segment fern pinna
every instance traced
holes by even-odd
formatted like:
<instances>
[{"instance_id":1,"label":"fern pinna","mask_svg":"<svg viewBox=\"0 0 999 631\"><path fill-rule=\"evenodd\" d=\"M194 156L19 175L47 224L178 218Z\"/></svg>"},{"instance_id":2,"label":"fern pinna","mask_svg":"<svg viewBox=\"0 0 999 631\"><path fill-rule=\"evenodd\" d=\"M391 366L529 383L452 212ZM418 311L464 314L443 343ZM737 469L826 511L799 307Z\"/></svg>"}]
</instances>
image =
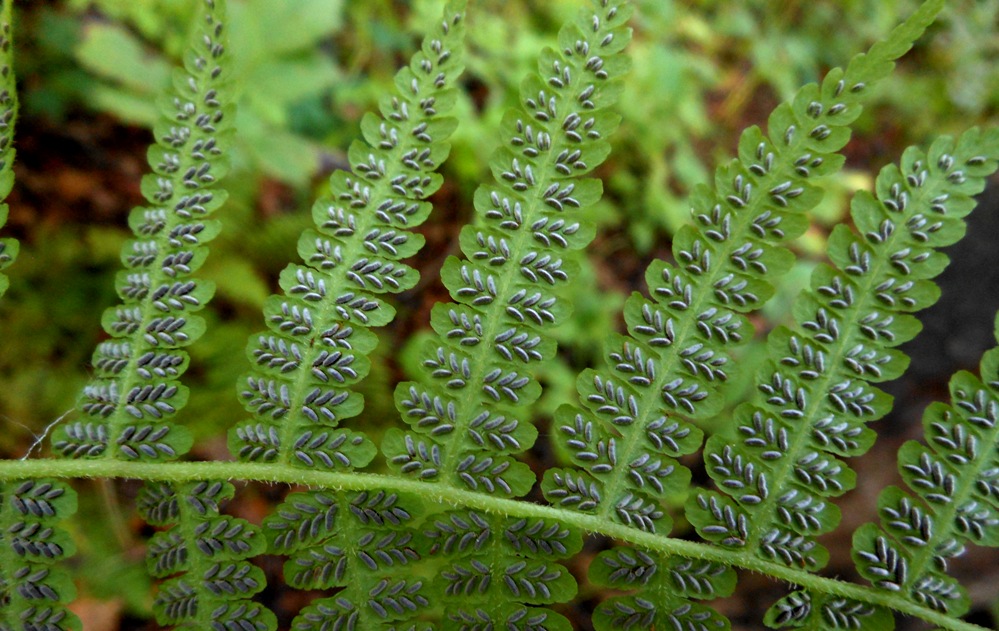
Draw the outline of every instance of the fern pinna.
<instances>
[{"instance_id":1,"label":"fern pinna","mask_svg":"<svg viewBox=\"0 0 999 631\"><path fill-rule=\"evenodd\" d=\"M331 179L331 197L318 200L312 211L318 231L305 231L298 248L307 265L291 265L280 276L285 296L271 298L264 310L270 330L251 339L248 351L255 368L239 387L244 406L256 417L230 431L230 448L242 461L290 464L295 467L343 472L367 465L378 451L368 435L338 425L362 411L362 397L349 389L369 372L368 354L378 341L371 328L391 322L395 311L381 296L412 288L418 273L401 262L421 249L424 237L412 231L430 215L431 205L426 199L440 187L443 178L435 172L450 152L448 140L458 123L451 115L458 97L454 86L463 71L464 1L449 4L434 31L428 35L410 63L396 74L396 93L381 102L381 118L369 113L361 123L366 144L356 140L349 153L353 173L336 172ZM271 551L290 556L284 568L287 583L301 589L341 588L335 596L317 600L294 620L294 629L371 628L418 613L427 605L423 581L399 576L398 568L418 556L403 526L411 517L395 493L338 493L321 491L291 494L264 523Z\"/></svg>"},{"instance_id":2,"label":"fern pinna","mask_svg":"<svg viewBox=\"0 0 999 631\"><path fill-rule=\"evenodd\" d=\"M142 179L142 191L151 206L133 209L128 221L136 237L125 245L121 255L126 268L115 281L122 304L105 311L103 325L111 340L99 344L93 355L94 378L84 390L79 409L87 419L59 427L52 442L54 449L65 457L125 460L170 460L188 451L192 441L188 429L168 422L187 401L187 388L178 382L190 363L186 348L205 332L204 319L192 314L204 307L214 292L213 284L193 277L208 255L205 245L219 233L219 222L208 217L223 204L227 194L216 185L229 167L224 153L233 133L234 108L229 93L223 29L224 1L204 0L204 21L185 58L185 68L174 73L174 92L162 102L163 117L154 130L156 141L148 155L153 172Z\"/></svg>"},{"instance_id":3,"label":"fern pinna","mask_svg":"<svg viewBox=\"0 0 999 631\"><path fill-rule=\"evenodd\" d=\"M299 252L307 265L289 265L280 276L285 296L272 296L264 309L269 330L252 338L247 351L255 368L238 388L244 406L256 417L230 431L230 450L243 461L292 463L329 470L367 466L378 450L366 435L338 426L341 421L359 414L363 406L362 397L348 388L369 373L367 354L378 341L370 328L385 325L394 318L394 310L380 295L402 292L417 283L417 272L401 262L421 249L424 237L412 231L430 215L431 204L424 200L441 186L442 177L435 172L450 152L447 140L458 124L450 115L457 97L453 85L463 70L461 48L464 30L464 2L451 4L434 34L428 36L410 64L396 75L396 93L381 102L381 118L369 112L361 123L365 142L355 141L348 154L353 172L336 171L330 181L331 195L316 202L312 212L318 231L308 229L299 240Z\"/></svg>"},{"instance_id":4,"label":"fern pinna","mask_svg":"<svg viewBox=\"0 0 999 631\"><path fill-rule=\"evenodd\" d=\"M534 374L539 364L552 358L556 347L551 330L565 320L570 310L569 293L578 267L570 252L583 248L593 237L593 229L577 218L580 211L596 202L601 192L600 180L582 177L598 166L609 154L608 136L620 118L607 110L620 92L619 78L629 65L621 52L631 37L626 24L632 8L622 1L600 0L559 32L559 49L542 52L538 75L527 78L521 88L521 110L508 112L502 123L504 144L490 160L496 183L480 187L474 196L479 223L462 229L459 242L466 259L448 258L441 276L456 303L435 305L430 322L437 336L426 348L423 365L430 379L398 385L396 403L410 429L388 431L382 447L394 472L432 484L455 487L502 497L520 497L529 491L535 478L526 465L514 458L534 444L538 432L525 415L542 390ZM567 621L550 610L532 607L570 599L575 591L574 580L557 561L580 548L580 537L553 521L512 519L466 510L436 516L425 524L446 597L464 596L462 604L447 608L446 618L462 628L521 627L565 628Z\"/></svg>"},{"instance_id":5,"label":"fern pinna","mask_svg":"<svg viewBox=\"0 0 999 631\"><path fill-rule=\"evenodd\" d=\"M967 544L999 547L999 365L999 347L985 353L980 365L980 378L965 371L957 373L950 381L951 404L935 403L927 409L923 418L923 428L926 444L910 441L898 451L899 472L915 495L893 486L883 491L878 501L881 525L865 524L854 534L853 555L860 573L876 587L903 599L954 616L968 612L969 600L966 590L947 573L949 560L965 553ZM928 156L929 161L950 155L951 148L945 145ZM960 148L953 151L953 158L971 155ZM999 144L999 133L993 133L992 148ZM995 334L999 341L999 322L997 318Z\"/></svg>"}]
</instances>

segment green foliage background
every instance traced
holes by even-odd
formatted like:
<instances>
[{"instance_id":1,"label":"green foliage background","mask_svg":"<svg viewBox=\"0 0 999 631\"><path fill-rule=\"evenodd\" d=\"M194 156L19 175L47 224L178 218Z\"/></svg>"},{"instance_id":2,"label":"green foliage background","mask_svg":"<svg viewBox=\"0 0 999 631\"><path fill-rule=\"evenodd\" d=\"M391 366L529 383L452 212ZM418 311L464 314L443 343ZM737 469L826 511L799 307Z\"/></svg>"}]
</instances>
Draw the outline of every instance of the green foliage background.
<instances>
[{"instance_id":1,"label":"green foliage background","mask_svg":"<svg viewBox=\"0 0 999 631\"><path fill-rule=\"evenodd\" d=\"M113 283L128 210L138 202L143 148L156 113L153 96L165 85L184 44L194 0L61 0L20 4L17 64L22 97L17 178L8 228L23 244L6 301L1 302L0 417L17 431L0 436L0 454L18 458L45 427L70 409L86 378L87 355L101 336L100 313L114 301ZM570 322L560 331L559 362L548 369L541 411L547 415L573 396L575 373L593 363L628 294L638 286L649 258L668 252L669 236L688 216L683 200L694 185L707 179L720 156L731 155L740 129L758 122L801 84L818 79L831 66L843 64L916 7L916 0L751 0L746 2L638 0L630 54L635 64L621 101L622 127L613 137L612 158L599 171L607 193L593 212L604 228L590 249L583 284L601 289L580 299ZM332 168L342 167L362 113L373 108L442 6L438 0L233 0L231 32L236 81L242 90L230 201L220 217L225 225L202 276L218 284L217 297L205 314L210 330L192 351L191 400L181 419L193 419L203 457L225 457L224 429L243 416L233 384L246 367L244 340L260 327L260 310L309 219L309 206ZM435 213L422 229L429 243L418 263L423 281L399 299L399 319L382 337L371 375L362 385L367 403L363 422L377 425L397 415L391 403L394 383L409 376L433 302L444 297L437 269L456 246L451 237L471 215L471 193L485 175L500 119L541 47L554 41L557 26L577 11L576 0L474 0L469 15L469 51L451 157L444 167L446 186L434 196ZM805 256L759 323L764 331L777 323L824 250L826 227L843 217L848 192L872 188L871 175L904 147L997 118L999 111L999 2L955 0L874 97L848 151L847 169L831 182L816 223L795 245ZM87 593L100 597L123 591L129 609L148 609L148 593L128 518L115 517L116 495L106 482L81 498L81 513L113 515L80 546ZM746 362L756 362L763 345L753 344L742 351ZM736 399L748 385L733 384L729 394Z\"/></svg>"}]
</instances>

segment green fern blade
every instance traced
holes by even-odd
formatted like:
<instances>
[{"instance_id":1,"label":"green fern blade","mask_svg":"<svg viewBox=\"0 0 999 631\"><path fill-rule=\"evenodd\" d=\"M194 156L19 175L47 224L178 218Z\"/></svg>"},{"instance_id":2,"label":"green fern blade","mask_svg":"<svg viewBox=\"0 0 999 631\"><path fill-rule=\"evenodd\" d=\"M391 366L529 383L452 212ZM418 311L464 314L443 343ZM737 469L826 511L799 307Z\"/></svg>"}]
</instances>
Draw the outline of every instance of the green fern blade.
<instances>
[{"instance_id":1,"label":"green fern blade","mask_svg":"<svg viewBox=\"0 0 999 631\"><path fill-rule=\"evenodd\" d=\"M11 191L14 179L13 166L15 151L13 143L14 130L19 106L17 95L15 77L12 66L13 50L11 27L12 0L4 0L0 6L0 229L7 223L9 208L3 201ZM0 297L2 297L9 286L9 280L2 271L12 265L18 254L19 244L14 238L0 238Z\"/></svg>"},{"instance_id":2,"label":"green fern blade","mask_svg":"<svg viewBox=\"0 0 999 631\"><path fill-rule=\"evenodd\" d=\"M80 629L80 620L65 607L75 596L76 590L67 570L60 567L59 563L74 553L74 545L68 534L57 523L76 513L77 503L76 494L68 484L58 480L38 479L6 482L0 486L0 631L26 631L30 629L46 629L52 631L76 631Z\"/></svg>"},{"instance_id":3,"label":"green fern blade","mask_svg":"<svg viewBox=\"0 0 999 631\"><path fill-rule=\"evenodd\" d=\"M397 93L381 101L381 118L369 113L361 122L365 142L356 141L348 151L353 173L336 172L330 179L331 196L317 201L312 211L317 230L306 230L298 244L305 265L290 265L279 277L284 296L271 296L263 310L270 330L251 337L247 351L254 368L237 387L244 406L254 417L229 431L229 450L243 461L280 462L331 470L346 470L367 465L378 451L369 438L338 426L343 420L361 413L363 399L350 388L366 376L370 366L367 356L378 340L369 329L389 323L395 312L381 296L412 288L418 273L401 262L422 248L423 236L411 232L429 216L431 205L425 201L443 183L436 171L451 150L447 140L458 124L451 115L456 99L454 85L463 70L464 2L455 2L446 7L443 18L408 65L396 75Z\"/></svg>"},{"instance_id":4,"label":"green fern blade","mask_svg":"<svg viewBox=\"0 0 999 631\"><path fill-rule=\"evenodd\" d=\"M791 266L794 257L782 244L800 234L807 225L804 214L817 204L822 194L813 181L842 167L843 157L837 153L849 139L849 126L860 113L862 97L892 70L894 57L903 54L941 7L929 4L891 34L889 41L854 59L846 71L834 68L820 85L805 86L790 103L779 106L770 117L767 136L756 127L746 130L739 141L739 159L717 169L714 192L701 186L692 198L694 224L679 231L672 243L676 266L656 260L645 273L652 300L635 293L626 303L625 316L629 336L611 338L607 369L584 372L576 383L583 408L563 407L556 416L556 426L576 468L548 470L542 486L549 503L590 513L650 532L669 532L672 523L661 504L681 497L689 486L690 472L676 460L700 447L702 433L683 419L711 417L722 405L721 388L732 372L728 352L752 336L744 312L759 308L774 292L773 285Z\"/></svg>"},{"instance_id":5,"label":"green fern blade","mask_svg":"<svg viewBox=\"0 0 999 631\"><path fill-rule=\"evenodd\" d=\"M159 623L182 629L220 629L237 628L252 631L273 631L277 627L273 613L248 599L264 588L265 583L262 571L246 559L264 553L266 545L260 530L244 520L220 514L220 505L232 497L234 490L231 484L220 482L195 482L174 485L163 483L145 485L137 500L140 513L149 523L170 528L156 534L150 542L147 558L150 574L168 578L160 586L152 607Z\"/></svg>"},{"instance_id":6,"label":"green fern blade","mask_svg":"<svg viewBox=\"0 0 999 631\"><path fill-rule=\"evenodd\" d=\"M926 445L911 440L900 449L898 457L899 470L916 497L896 487L888 487L879 497L878 503L881 525L865 524L853 536L853 557L861 575L879 589L903 594L906 599L957 618L969 609L969 597L958 581L947 574L949 559L965 554L968 543L980 546L999 547L999 382L999 348L985 353L981 363L981 379L963 371L955 374L950 383L951 401L949 405L939 403L931 405L924 414L923 426Z\"/></svg>"},{"instance_id":7,"label":"green fern blade","mask_svg":"<svg viewBox=\"0 0 999 631\"><path fill-rule=\"evenodd\" d=\"M65 457L106 458L132 461L176 459L191 447L190 433L169 421L187 402L187 390L179 381L188 363L186 348L204 333L204 321L193 313L203 308L214 292L214 287L191 276L208 256L204 245L218 233L218 224L207 218L224 203L225 192L216 187L228 168L225 152L230 142L234 112L228 85L224 1L204 0L202 22L190 43L184 70L175 72L173 94L160 104L164 116L153 132L158 142L148 151L153 173L143 177L142 190L151 207L134 209L128 219L136 238L124 246L121 256L126 267L115 282L122 305L106 310L102 323L112 340L99 344L92 357L95 378L85 387L79 407L86 419L57 429L53 442L54 449Z\"/></svg>"}]
</instances>

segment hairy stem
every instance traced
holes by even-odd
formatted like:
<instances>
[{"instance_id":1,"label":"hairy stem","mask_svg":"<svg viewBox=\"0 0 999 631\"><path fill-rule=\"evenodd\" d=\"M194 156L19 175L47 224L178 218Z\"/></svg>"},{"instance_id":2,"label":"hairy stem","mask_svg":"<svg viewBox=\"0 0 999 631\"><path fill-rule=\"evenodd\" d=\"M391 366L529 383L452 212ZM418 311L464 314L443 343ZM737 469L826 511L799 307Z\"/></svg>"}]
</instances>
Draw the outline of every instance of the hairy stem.
<instances>
[{"instance_id":1,"label":"hairy stem","mask_svg":"<svg viewBox=\"0 0 999 631\"><path fill-rule=\"evenodd\" d=\"M431 485L398 476L366 473L329 473L284 465L232 462L177 462L167 463L77 460L40 460L16 461L2 460L0 464L0 481L42 477L67 478L112 477L176 483L209 479L228 479L304 485L336 491L391 491L416 493L431 501L448 505L458 505L513 517L553 519L591 534L602 535L663 554L713 561L753 571L803 587L815 592L829 594L887 608L925 620L943 629L958 631L982 631L983 627L953 619L929 608L915 605L902 597L836 579L823 577L760 559L747 552L736 553L712 545L656 535L581 513L523 501L504 499L447 485Z\"/></svg>"}]
</instances>

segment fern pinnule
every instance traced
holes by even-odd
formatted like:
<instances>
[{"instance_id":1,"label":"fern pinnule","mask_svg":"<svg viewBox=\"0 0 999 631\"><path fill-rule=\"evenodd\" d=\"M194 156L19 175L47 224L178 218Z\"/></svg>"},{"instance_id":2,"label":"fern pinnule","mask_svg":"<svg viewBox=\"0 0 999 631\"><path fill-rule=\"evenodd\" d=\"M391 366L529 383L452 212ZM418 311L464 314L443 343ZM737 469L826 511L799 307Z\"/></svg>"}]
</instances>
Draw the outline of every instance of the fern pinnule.
<instances>
[{"instance_id":1,"label":"fern pinnule","mask_svg":"<svg viewBox=\"0 0 999 631\"><path fill-rule=\"evenodd\" d=\"M184 59L184 69L175 71L173 93L160 104L163 115L154 130L156 142L147 153L153 172L143 177L141 190L151 206L135 208L128 219L136 238L125 245L121 254L126 270L117 276L116 288L123 303L104 312L103 326L112 339L98 345L92 357L94 377L85 388L78 408L87 419L58 427L52 444L62 456L77 458L105 458L130 461L175 459L191 447L191 433L169 421L187 402L187 389L179 381L190 363L186 348L204 333L204 319L192 314L204 307L213 295L215 286L192 276L208 256L205 244L218 234L219 222L207 218L223 204L227 194L216 186L228 168L226 150L233 132L234 109L227 78L229 65L225 47L225 0L202 0L203 21Z\"/></svg>"},{"instance_id":2,"label":"fern pinnule","mask_svg":"<svg viewBox=\"0 0 999 631\"><path fill-rule=\"evenodd\" d=\"M980 191L999 158L999 134L970 130L957 141L942 137L926 152L911 148L904 153L900 167L888 165L876 180L877 197L861 191L852 202L852 217L860 236L839 225L829 238L829 255L836 268L821 266L812 274L812 289L799 297L794 310L796 325L793 329L778 328L768 336L769 359L760 372L756 397L733 413L739 437L734 440L717 435L709 440L704 453L707 470L722 492L705 491L688 501L687 516L703 537L769 561L815 571L824 565L829 555L814 539L838 525L839 509L829 500L854 487L855 474L842 459L864 453L873 441L873 432L864 425L883 416L890 408L890 398L871 384L900 376L908 361L895 347L917 335L919 323L910 313L934 303L940 292L930 280L944 268L948 259L935 249L955 242L965 233L962 219L975 205L971 196ZM880 613L856 610L842 625L867 623L862 618ZM774 614L773 619L795 624L796 618Z\"/></svg>"},{"instance_id":3,"label":"fern pinnule","mask_svg":"<svg viewBox=\"0 0 999 631\"><path fill-rule=\"evenodd\" d=\"M14 177L13 164L15 153L13 142L14 128L18 110L18 104L15 79L12 65L13 49L11 34L11 22L12 0L3 0L0 6L0 229L6 224L9 211L8 205L3 202L12 189ZM0 298L4 295L9 285L9 279L1 272L12 264L18 253L18 242L11 238L0 238Z\"/></svg>"},{"instance_id":4,"label":"fern pinnule","mask_svg":"<svg viewBox=\"0 0 999 631\"><path fill-rule=\"evenodd\" d=\"M369 112L360 124L365 142L355 141L348 152L353 172L336 171L330 179L331 196L317 200L312 212L317 230L305 230L299 242L299 252L306 265L292 264L283 271L279 282L286 295L270 297L264 310L269 331L251 337L247 350L254 370L240 381L239 392L245 408L255 416L229 431L230 450L243 461L292 463L299 466L336 470L366 466L378 451L368 437L338 425L362 410L362 397L349 387L364 378L369 369L367 354L378 341L369 328L386 324L394 318L394 309L380 296L412 288L418 273L401 261L423 247L423 236L412 231L428 217L432 205L425 200L443 183L436 171L451 150L447 140L458 124L451 116L457 96L454 85L463 70L464 2L454 2L447 7L442 21L405 68L395 76L396 93L380 102L381 118Z\"/></svg>"},{"instance_id":5,"label":"fern pinnule","mask_svg":"<svg viewBox=\"0 0 999 631\"><path fill-rule=\"evenodd\" d=\"M966 613L969 606L968 594L958 581L947 573L949 559L964 555L968 543L999 548L999 348L993 348L982 357L979 378L966 371L959 372L950 380L951 404L935 403L926 410L923 419L925 444L909 440L898 452L899 472L914 494L893 486L882 491L878 501L881 525L867 524L855 531L853 539L853 557L861 575L879 589L899 594L906 600L957 617ZM999 142L999 133L994 133L994 145ZM996 333L999 341L999 323L998 319Z\"/></svg>"}]
</instances>

